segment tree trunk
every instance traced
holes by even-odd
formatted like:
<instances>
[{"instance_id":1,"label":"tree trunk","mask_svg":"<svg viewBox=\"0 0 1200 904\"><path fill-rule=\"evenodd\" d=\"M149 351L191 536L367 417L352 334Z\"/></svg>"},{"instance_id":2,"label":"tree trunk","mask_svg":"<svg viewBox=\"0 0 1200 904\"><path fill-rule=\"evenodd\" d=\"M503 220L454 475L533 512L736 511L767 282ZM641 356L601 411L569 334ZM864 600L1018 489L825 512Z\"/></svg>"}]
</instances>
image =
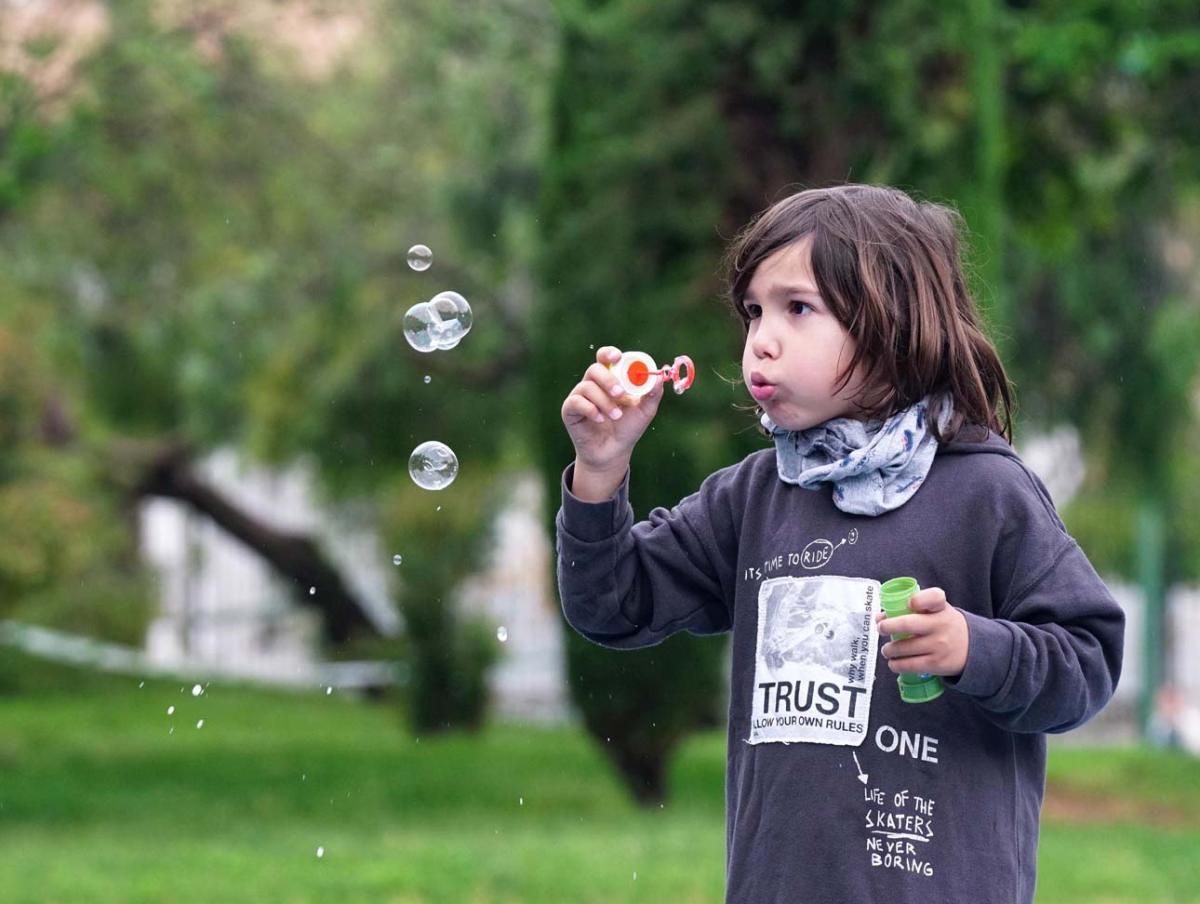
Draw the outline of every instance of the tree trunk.
<instances>
[{"instance_id":1,"label":"tree trunk","mask_svg":"<svg viewBox=\"0 0 1200 904\"><path fill-rule=\"evenodd\" d=\"M190 446L178 441L149 448L127 445L116 454L119 459L117 473L133 471L132 498L157 496L179 500L212 519L219 527L238 539L295 586L300 602L317 610L321 616L325 640L335 645L345 644L356 632L381 633L355 595L344 582L337 568L328 560L310 537L277 529L241 509L193 472Z\"/></svg>"}]
</instances>

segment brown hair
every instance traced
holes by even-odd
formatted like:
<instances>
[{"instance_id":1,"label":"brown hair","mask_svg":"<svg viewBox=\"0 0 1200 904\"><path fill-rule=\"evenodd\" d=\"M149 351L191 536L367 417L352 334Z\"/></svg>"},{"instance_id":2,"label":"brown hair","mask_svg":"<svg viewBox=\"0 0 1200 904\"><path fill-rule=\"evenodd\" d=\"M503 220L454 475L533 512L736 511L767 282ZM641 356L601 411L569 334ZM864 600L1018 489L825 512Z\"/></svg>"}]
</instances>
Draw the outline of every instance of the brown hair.
<instances>
[{"instance_id":1,"label":"brown hair","mask_svg":"<svg viewBox=\"0 0 1200 904\"><path fill-rule=\"evenodd\" d=\"M798 192L772 205L746 227L730 246L726 259L729 300L747 331L750 323L743 303L747 288L759 264L780 248L811 235L812 268L820 295L857 344L855 354L842 375L841 392L860 363L864 368L866 392L857 404L866 418L887 417L931 394L935 400L930 412L931 427L939 441L952 441L966 425L988 428L1012 441L1012 391L997 351L984 332L979 313L967 287L960 253L961 216L949 206L916 200L898 189L853 184ZM949 397L954 414L945 432L938 428L942 399Z\"/></svg>"}]
</instances>

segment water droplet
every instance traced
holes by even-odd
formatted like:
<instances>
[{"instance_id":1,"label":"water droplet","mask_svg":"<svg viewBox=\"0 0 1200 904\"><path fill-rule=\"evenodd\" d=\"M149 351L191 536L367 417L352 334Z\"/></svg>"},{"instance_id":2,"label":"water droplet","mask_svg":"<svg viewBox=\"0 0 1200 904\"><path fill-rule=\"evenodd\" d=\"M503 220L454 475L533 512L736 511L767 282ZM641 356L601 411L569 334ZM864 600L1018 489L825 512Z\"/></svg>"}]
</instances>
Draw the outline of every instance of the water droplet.
<instances>
[{"instance_id":1,"label":"water droplet","mask_svg":"<svg viewBox=\"0 0 1200 904\"><path fill-rule=\"evenodd\" d=\"M399 553L393 556L392 562L396 566L402 565L402 557Z\"/></svg>"},{"instance_id":2,"label":"water droplet","mask_svg":"<svg viewBox=\"0 0 1200 904\"><path fill-rule=\"evenodd\" d=\"M200 696L204 691L203 687L199 684L195 684L192 689L192 696L196 697Z\"/></svg>"},{"instance_id":3,"label":"water droplet","mask_svg":"<svg viewBox=\"0 0 1200 904\"><path fill-rule=\"evenodd\" d=\"M496 635L498 640L502 643L506 642L508 638L508 632L506 626L501 625L497 629Z\"/></svg>"},{"instance_id":4,"label":"water droplet","mask_svg":"<svg viewBox=\"0 0 1200 904\"><path fill-rule=\"evenodd\" d=\"M167 714L169 715L173 715L175 711L175 707L172 705L167 708Z\"/></svg>"},{"instance_id":5,"label":"water droplet","mask_svg":"<svg viewBox=\"0 0 1200 904\"><path fill-rule=\"evenodd\" d=\"M324 856L325 850L322 846L318 846L316 850L316 854L317 858L323 858Z\"/></svg>"},{"instance_id":6,"label":"water droplet","mask_svg":"<svg viewBox=\"0 0 1200 904\"><path fill-rule=\"evenodd\" d=\"M430 384L431 382L431 376L429 375L425 375L423 379L425 384Z\"/></svg>"},{"instance_id":7,"label":"water droplet","mask_svg":"<svg viewBox=\"0 0 1200 904\"><path fill-rule=\"evenodd\" d=\"M428 490L440 490L450 485L457 476L459 466L457 458L452 450L442 442L429 441L419 445L410 456L409 465L410 476L417 485Z\"/></svg>"},{"instance_id":8,"label":"water droplet","mask_svg":"<svg viewBox=\"0 0 1200 904\"><path fill-rule=\"evenodd\" d=\"M199 729L203 727L204 723L204 719L199 719L196 725L196 728Z\"/></svg>"},{"instance_id":9,"label":"water droplet","mask_svg":"<svg viewBox=\"0 0 1200 904\"><path fill-rule=\"evenodd\" d=\"M426 270L431 266L432 260L432 253L428 246L421 244L415 244L407 251L407 262L411 269L418 272L422 272Z\"/></svg>"}]
</instances>

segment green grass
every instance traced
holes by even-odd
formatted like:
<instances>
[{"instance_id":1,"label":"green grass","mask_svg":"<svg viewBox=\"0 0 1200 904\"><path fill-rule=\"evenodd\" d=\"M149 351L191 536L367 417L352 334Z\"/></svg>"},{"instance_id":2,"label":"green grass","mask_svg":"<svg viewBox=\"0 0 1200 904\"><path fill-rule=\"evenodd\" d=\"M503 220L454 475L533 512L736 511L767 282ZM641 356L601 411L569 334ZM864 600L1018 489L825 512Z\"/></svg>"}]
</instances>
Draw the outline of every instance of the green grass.
<instances>
[{"instance_id":1,"label":"green grass","mask_svg":"<svg viewBox=\"0 0 1200 904\"><path fill-rule=\"evenodd\" d=\"M711 733L692 739L674 765L672 802L647 813L628 802L597 750L576 729L490 728L478 736L414 737L403 730L396 710L335 694L278 694L213 685L198 699L181 685L106 679L94 684L0 698L0 897L5 903L32 901L393 901L398 902L721 901L723 884L723 735ZM1044 825L1039 902L1200 902L1200 763L1147 751L1056 750L1052 759L1051 785L1065 790L1075 810ZM1080 822L1094 800L1101 822Z\"/></svg>"}]
</instances>

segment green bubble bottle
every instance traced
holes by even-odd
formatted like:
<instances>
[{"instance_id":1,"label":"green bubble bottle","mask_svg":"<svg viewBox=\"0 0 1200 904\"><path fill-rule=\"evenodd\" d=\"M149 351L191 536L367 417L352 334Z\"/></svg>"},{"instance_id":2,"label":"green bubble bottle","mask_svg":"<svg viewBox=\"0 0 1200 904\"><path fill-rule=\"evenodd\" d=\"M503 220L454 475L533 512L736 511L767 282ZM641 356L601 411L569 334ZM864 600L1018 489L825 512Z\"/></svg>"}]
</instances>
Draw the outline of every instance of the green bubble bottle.
<instances>
[{"instance_id":1,"label":"green bubble bottle","mask_svg":"<svg viewBox=\"0 0 1200 904\"><path fill-rule=\"evenodd\" d=\"M897 680L902 700L909 703L918 703L931 701L941 696L944 691L944 683L939 676L921 673L904 673L897 676ZM898 577L883 583L881 589L882 607L887 617L895 617L910 613L909 602L912 596L921 590L918 583L913 577ZM892 640L899 640L912 636L907 634L892 635Z\"/></svg>"}]
</instances>

